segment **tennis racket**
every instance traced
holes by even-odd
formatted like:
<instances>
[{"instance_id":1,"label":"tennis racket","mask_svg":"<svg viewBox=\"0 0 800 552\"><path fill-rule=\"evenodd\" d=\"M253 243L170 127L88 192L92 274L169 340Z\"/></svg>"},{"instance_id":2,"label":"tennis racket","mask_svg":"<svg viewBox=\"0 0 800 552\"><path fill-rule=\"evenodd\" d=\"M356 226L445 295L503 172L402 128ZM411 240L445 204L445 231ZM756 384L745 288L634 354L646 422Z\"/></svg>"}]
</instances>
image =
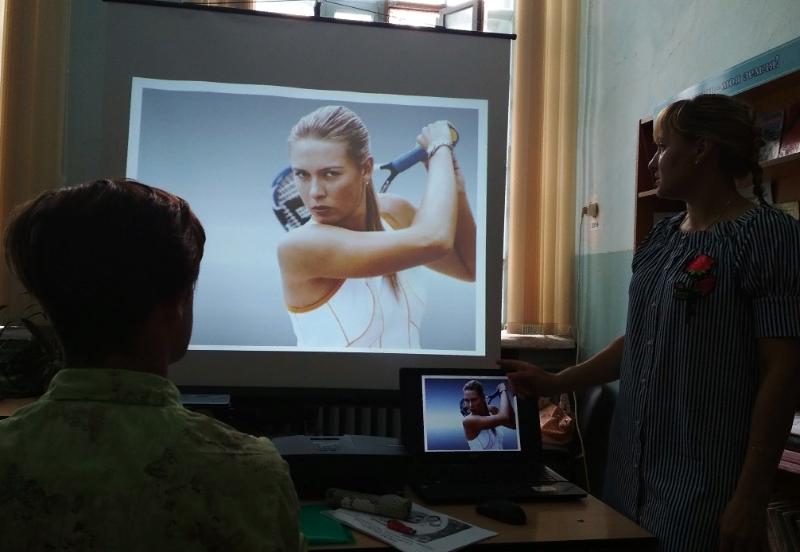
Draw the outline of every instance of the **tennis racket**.
<instances>
[{"instance_id":1,"label":"tennis racket","mask_svg":"<svg viewBox=\"0 0 800 552\"><path fill-rule=\"evenodd\" d=\"M380 165L380 169L388 170L389 174L379 190L380 193L385 193L388 189L391 183L397 175L411 167L417 163L427 160L427 151L421 147L417 146L394 160L386 164ZM453 145L457 144L459 136L457 130L450 124L450 132Z\"/></svg>"},{"instance_id":2,"label":"tennis racket","mask_svg":"<svg viewBox=\"0 0 800 552\"><path fill-rule=\"evenodd\" d=\"M272 208L277 219L286 231L302 226L310 219L311 215L300 197L294 182L291 167L285 167L274 178L271 186L273 203ZM378 192L385 193L396 176L420 162L427 160L427 151L421 147L417 146L393 160L380 166L381 170L388 170L389 174ZM451 126L451 135L454 146L458 140L458 133L455 128Z\"/></svg>"}]
</instances>

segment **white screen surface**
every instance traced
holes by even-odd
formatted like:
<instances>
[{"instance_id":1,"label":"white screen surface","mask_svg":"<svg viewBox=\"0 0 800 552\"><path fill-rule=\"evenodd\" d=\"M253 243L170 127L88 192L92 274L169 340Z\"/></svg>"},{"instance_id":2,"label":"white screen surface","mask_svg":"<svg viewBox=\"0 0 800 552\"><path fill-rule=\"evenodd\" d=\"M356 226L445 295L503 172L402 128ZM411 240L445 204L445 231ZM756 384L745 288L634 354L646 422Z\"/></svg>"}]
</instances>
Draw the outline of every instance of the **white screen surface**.
<instances>
[{"instance_id":1,"label":"white screen surface","mask_svg":"<svg viewBox=\"0 0 800 552\"><path fill-rule=\"evenodd\" d=\"M186 386L351 389L397 389L397 369L408 366L484 368L500 354L500 309L510 40L503 38L281 18L225 10L115 2L75 2L71 11L69 87L64 166L66 183L127 174L186 196L208 231L208 245L198 284L197 317L191 351L169 371L174 382ZM267 237L283 232L270 211L268 189L276 167L285 164L288 111L283 123L265 127L270 102L279 100L299 113L313 104L344 102L363 118L370 131L376 164L386 162L411 148L418 128L428 117L462 117L457 155L460 162L472 163L466 183L474 188L469 200L482 234L477 252L481 264L473 284L448 280L426 284L428 303L425 316L441 316L431 342L421 338L420 350L347 351L297 350L280 292L265 288L269 276L274 284L274 244ZM225 120L202 111L191 123L198 131L178 136L200 97L216 110L239 108ZM412 194L423 170L419 165L398 176L390 191ZM166 82L223 87L216 90L167 90ZM237 212L236 228L225 228L224 212ZM157 129L172 142L148 141L147 133ZM138 137L131 125L131 112L137 108L141 117ZM187 175L195 176L208 192L192 187ZM457 292L444 308L431 306ZM129 155L138 147L136 166L129 166ZM385 132L393 123L410 129ZM255 135L247 141L240 135L246 128ZM275 151L267 148L267 141L280 142ZM383 171L375 169L376 184L382 181ZM202 128L213 121L214 133Z\"/></svg>"},{"instance_id":2,"label":"white screen surface","mask_svg":"<svg viewBox=\"0 0 800 552\"><path fill-rule=\"evenodd\" d=\"M153 183L188 200L206 229L207 242L195 295L195 319L191 349L196 350L273 351L307 350L484 356L485 314L486 177L487 101L479 100L325 91L247 84L160 80L133 78L126 176ZM320 326L331 335L316 336L314 346L299 344L290 322L282 290L276 247L287 232L272 211L271 186L275 177L288 166L287 136L299 118L317 108L330 104L347 106L361 117L370 132L371 152L376 161L373 177L377 189L390 172L378 167L415 147L415 139L423 126L437 120L447 120L458 130L457 157L464 179L466 196L476 224L476 282L464 282L423 267L408 269L402 276L409 292L419 299L418 346L342 344L351 337L336 327ZM426 189L426 171L420 163L397 175L388 191L418 205ZM370 298L355 293L353 310L370 310ZM340 327L359 313L336 312ZM358 335L366 323L354 319L352 334ZM321 311L334 308L323 304Z\"/></svg>"}]
</instances>

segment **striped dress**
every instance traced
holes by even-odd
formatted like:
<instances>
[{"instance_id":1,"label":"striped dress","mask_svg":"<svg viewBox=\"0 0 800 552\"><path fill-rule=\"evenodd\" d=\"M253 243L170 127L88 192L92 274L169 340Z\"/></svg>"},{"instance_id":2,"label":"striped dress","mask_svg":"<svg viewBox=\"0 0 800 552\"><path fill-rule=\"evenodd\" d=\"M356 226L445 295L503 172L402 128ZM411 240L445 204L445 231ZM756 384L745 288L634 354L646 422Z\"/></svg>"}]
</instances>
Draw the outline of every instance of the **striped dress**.
<instances>
[{"instance_id":1,"label":"striped dress","mask_svg":"<svg viewBox=\"0 0 800 552\"><path fill-rule=\"evenodd\" d=\"M759 387L759 371L756 359L758 337L800 337L800 223L772 207L756 207L734 220L717 223L707 231L684 233L679 228L685 213L660 222L634 255L626 335L620 375L619 399L612 422L604 499L615 508L657 536L663 552L717 551L720 515L734 491L744 460L754 403Z\"/></svg>"}]
</instances>

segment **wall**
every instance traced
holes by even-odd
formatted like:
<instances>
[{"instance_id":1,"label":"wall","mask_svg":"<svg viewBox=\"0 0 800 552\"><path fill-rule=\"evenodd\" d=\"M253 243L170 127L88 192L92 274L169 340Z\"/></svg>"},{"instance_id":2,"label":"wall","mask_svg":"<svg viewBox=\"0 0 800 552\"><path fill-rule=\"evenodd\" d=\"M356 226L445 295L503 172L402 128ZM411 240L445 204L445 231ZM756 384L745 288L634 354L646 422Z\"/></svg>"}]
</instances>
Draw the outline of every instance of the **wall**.
<instances>
[{"instance_id":1,"label":"wall","mask_svg":"<svg viewBox=\"0 0 800 552\"><path fill-rule=\"evenodd\" d=\"M582 0L581 26L578 152L576 210L589 201L600 202L599 228L590 230L589 219L577 224L579 337L580 354L584 358L598 351L616 336L624 333L630 265L633 252L633 236L637 126L640 118L651 115L655 106L689 86L800 35L800 0L787 0Z\"/></svg>"}]
</instances>

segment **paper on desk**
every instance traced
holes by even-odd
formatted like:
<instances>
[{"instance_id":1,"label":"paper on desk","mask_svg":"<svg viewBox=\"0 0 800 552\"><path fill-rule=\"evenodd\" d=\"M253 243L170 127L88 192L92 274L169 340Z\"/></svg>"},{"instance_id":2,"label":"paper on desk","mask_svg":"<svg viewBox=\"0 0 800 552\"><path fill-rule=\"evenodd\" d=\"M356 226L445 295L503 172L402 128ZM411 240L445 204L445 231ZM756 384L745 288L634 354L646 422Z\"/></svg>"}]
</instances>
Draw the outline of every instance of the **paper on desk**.
<instances>
[{"instance_id":1,"label":"paper on desk","mask_svg":"<svg viewBox=\"0 0 800 552\"><path fill-rule=\"evenodd\" d=\"M417 504L413 504L410 516L402 522L416 531L414 535L407 535L387 528L388 517L345 509L331 510L328 514L347 526L367 534L404 552L447 552L461 548L496 535L497 533L478 527L435 511L429 510Z\"/></svg>"}]
</instances>

